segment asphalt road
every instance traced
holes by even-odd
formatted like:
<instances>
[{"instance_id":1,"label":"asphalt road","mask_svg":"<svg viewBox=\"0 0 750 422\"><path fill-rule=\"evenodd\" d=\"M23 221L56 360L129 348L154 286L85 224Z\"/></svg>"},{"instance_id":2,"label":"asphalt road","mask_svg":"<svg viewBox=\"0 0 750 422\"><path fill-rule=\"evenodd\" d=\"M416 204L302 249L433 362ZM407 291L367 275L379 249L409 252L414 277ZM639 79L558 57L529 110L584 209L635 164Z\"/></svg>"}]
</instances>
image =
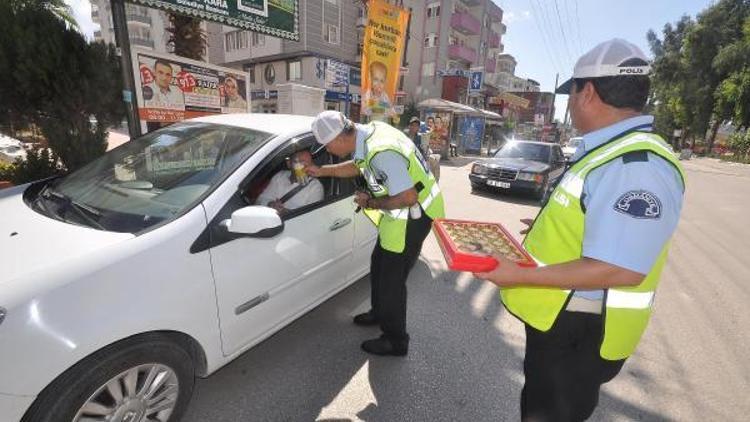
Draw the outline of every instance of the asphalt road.
<instances>
[{"instance_id":1,"label":"asphalt road","mask_svg":"<svg viewBox=\"0 0 750 422\"><path fill-rule=\"evenodd\" d=\"M369 280L364 278L206 379L199 380L185 422L258 421L479 421L518 420L518 401L522 384L523 326L500 306L496 288L467 274L448 272L432 235L427 241L409 281L408 327L411 336L410 353L406 358L371 357L358 349L361 341L378 335L377 329L351 325L351 316L369 307ZM689 180L685 208L656 300L655 314L641 344L618 377L603 388L600 404L592 420L742 421L750 415L750 286L750 226L748 222L750 203L750 167L704 159L685 162ZM448 217L500 221L516 232L521 228L518 218L533 217L538 209L531 200L513 196L478 195L470 193L467 177L470 159L454 159L454 165L443 165L440 183L446 195Z\"/></svg>"}]
</instances>

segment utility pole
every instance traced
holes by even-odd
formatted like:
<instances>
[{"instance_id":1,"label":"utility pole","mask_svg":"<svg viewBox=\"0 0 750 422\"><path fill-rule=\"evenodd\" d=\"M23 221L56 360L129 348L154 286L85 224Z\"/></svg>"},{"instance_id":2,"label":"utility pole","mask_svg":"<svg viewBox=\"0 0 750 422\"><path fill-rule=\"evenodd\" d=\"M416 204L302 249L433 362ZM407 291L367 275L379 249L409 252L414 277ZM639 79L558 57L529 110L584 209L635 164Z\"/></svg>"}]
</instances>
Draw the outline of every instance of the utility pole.
<instances>
[{"instance_id":1,"label":"utility pole","mask_svg":"<svg viewBox=\"0 0 750 422\"><path fill-rule=\"evenodd\" d=\"M558 87L559 77L559 73L556 73L556 78L553 92L552 103L548 115L549 113L548 119L548 123L552 123L554 117L553 112L554 114L554 109L556 97L556 92Z\"/></svg>"},{"instance_id":2,"label":"utility pole","mask_svg":"<svg viewBox=\"0 0 750 422\"><path fill-rule=\"evenodd\" d=\"M110 0L112 9L113 23L117 52L120 56L120 64L122 69L123 81L123 99L125 103L127 112L129 134L131 139L141 136L141 129L139 117L137 111L137 106L135 90L135 81L133 71L132 61L124 0Z\"/></svg>"}]
</instances>

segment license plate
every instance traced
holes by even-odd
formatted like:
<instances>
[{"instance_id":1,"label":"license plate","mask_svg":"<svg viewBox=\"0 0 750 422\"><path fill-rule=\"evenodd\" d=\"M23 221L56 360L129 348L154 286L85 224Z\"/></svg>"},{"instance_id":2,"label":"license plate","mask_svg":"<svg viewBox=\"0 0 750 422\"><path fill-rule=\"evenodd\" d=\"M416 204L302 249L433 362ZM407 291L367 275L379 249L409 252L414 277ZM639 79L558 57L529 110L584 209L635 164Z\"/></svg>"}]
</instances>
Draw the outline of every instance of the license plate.
<instances>
[{"instance_id":1,"label":"license plate","mask_svg":"<svg viewBox=\"0 0 750 422\"><path fill-rule=\"evenodd\" d=\"M491 180L487 180L487 185L495 187L503 188L508 189L510 188L510 183L508 182L504 182Z\"/></svg>"}]
</instances>

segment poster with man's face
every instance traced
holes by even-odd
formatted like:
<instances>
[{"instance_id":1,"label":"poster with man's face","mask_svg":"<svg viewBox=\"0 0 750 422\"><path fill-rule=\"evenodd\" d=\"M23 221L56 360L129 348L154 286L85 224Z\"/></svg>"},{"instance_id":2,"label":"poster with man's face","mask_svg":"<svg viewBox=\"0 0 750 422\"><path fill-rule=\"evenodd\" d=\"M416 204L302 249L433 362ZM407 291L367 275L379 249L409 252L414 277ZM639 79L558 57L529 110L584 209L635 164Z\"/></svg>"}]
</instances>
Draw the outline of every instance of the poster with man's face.
<instances>
[{"instance_id":1,"label":"poster with man's face","mask_svg":"<svg viewBox=\"0 0 750 422\"><path fill-rule=\"evenodd\" d=\"M430 147L434 152L447 151L449 142L451 118L451 114L443 112L427 112L425 119L429 132L429 143Z\"/></svg>"}]
</instances>

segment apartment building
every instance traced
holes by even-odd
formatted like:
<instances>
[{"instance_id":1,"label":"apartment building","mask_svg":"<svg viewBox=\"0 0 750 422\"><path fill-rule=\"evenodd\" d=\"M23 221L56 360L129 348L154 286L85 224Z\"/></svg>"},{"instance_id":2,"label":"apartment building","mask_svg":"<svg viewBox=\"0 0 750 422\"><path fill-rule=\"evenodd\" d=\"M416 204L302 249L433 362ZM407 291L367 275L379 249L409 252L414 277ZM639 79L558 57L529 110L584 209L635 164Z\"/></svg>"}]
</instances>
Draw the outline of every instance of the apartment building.
<instances>
[{"instance_id":1,"label":"apartment building","mask_svg":"<svg viewBox=\"0 0 750 422\"><path fill-rule=\"evenodd\" d=\"M346 111L347 105L353 118L358 118L362 30L366 24L365 12L361 3L350 0L307 0L299 2L300 41L290 41L221 25L209 24L209 57L211 62L249 72L253 112L275 113L278 108L278 85L292 83L326 90L326 109ZM349 78L348 95L345 80Z\"/></svg>"},{"instance_id":2,"label":"apartment building","mask_svg":"<svg viewBox=\"0 0 750 422\"><path fill-rule=\"evenodd\" d=\"M407 100L420 101L429 98L442 98L444 91L452 93L450 99L466 102L467 97L471 104L484 107L484 98L496 92L498 88L498 57L502 55L504 48L502 37L506 32L506 26L502 22L504 11L491 0L404 0L403 6L411 10L410 37L406 54L409 71L405 78L404 89ZM465 86L467 81L462 72L480 67L485 72L484 91L475 97L468 97Z\"/></svg>"},{"instance_id":3,"label":"apartment building","mask_svg":"<svg viewBox=\"0 0 750 422\"><path fill-rule=\"evenodd\" d=\"M164 30L170 24L166 13L158 10L128 3L125 3L129 37L131 46L153 50L164 54L168 51L167 47L168 33ZM93 22L100 25L100 29L94 32L94 41L103 41L107 43L115 44L115 38L110 0L91 0L91 14Z\"/></svg>"}]
</instances>

